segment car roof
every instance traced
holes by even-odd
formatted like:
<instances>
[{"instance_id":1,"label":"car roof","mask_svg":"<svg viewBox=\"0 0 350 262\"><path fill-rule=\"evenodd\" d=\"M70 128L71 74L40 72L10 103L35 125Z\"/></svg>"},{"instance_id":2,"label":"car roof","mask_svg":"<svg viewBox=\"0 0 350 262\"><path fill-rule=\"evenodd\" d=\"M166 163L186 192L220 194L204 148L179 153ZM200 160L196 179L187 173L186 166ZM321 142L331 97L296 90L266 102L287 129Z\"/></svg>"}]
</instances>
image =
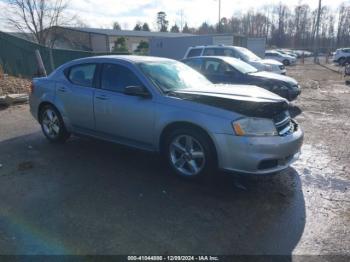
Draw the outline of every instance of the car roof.
<instances>
[{"instance_id":1,"label":"car roof","mask_svg":"<svg viewBox=\"0 0 350 262\"><path fill-rule=\"evenodd\" d=\"M220 60L225 62L231 64L230 62L232 61L236 61L240 63L245 63L245 62L239 59L229 56L194 56L196 57L191 57L186 59L180 60L183 61L190 60L198 58L196 59L205 59L212 58Z\"/></svg>"},{"instance_id":2,"label":"car roof","mask_svg":"<svg viewBox=\"0 0 350 262\"><path fill-rule=\"evenodd\" d=\"M228 45L203 45L199 46L194 46L190 47L190 49L203 48L236 48L236 46Z\"/></svg>"},{"instance_id":3,"label":"car roof","mask_svg":"<svg viewBox=\"0 0 350 262\"><path fill-rule=\"evenodd\" d=\"M108 59L113 60L120 60L132 63L152 62L169 61L176 61L171 59L159 57L146 56L126 55L103 55L101 56L95 56L77 59L72 61L77 62L97 62L100 60L104 60Z\"/></svg>"},{"instance_id":4,"label":"car roof","mask_svg":"<svg viewBox=\"0 0 350 262\"><path fill-rule=\"evenodd\" d=\"M232 59L240 61L242 61L238 59L233 57L227 56L193 56L195 57L190 57L182 60L200 59L215 58L215 59L224 60L228 58L228 59Z\"/></svg>"}]
</instances>

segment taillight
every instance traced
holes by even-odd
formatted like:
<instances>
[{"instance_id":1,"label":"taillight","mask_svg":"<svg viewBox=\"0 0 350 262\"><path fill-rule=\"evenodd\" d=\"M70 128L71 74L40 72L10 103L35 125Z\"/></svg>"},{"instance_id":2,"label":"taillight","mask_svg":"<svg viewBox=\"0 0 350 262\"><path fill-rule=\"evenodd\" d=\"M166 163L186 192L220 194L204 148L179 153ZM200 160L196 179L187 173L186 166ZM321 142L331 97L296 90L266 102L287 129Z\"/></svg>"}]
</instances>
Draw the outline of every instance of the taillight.
<instances>
[{"instance_id":1,"label":"taillight","mask_svg":"<svg viewBox=\"0 0 350 262\"><path fill-rule=\"evenodd\" d=\"M31 82L30 89L30 93L33 94L34 92L34 86L33 82Z\"/></svg>"}]
</instances>

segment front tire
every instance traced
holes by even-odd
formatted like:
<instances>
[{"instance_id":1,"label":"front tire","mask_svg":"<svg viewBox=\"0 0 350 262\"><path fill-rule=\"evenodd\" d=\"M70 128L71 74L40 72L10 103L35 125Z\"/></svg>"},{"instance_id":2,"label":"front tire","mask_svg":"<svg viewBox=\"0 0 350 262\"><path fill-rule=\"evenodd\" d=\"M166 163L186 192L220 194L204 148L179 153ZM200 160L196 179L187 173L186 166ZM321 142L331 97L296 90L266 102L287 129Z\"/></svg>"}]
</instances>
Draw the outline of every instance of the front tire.
<instances>
[{"instance_id":1,"label":"front tire","mask_svg":"<svg viewBox=\"0 0 350 262\"><path fill-rule=\"evenodd\" d=\"M286 60L283 61L283 65L288 66L290 65L290 61L286 59Z\"/></svg>"},{"instance_id":2,"label":"front tire","mask_svg":"<svg viewBox=\"0 0 350 262\"><path fill-rule=\"evenodd\" d=\"M216 153L208 135L202 131L195 128L186 128L177 129L170 133L166 139L165 148L165 152L168 164L173 173L183 178L196 180L211 176L216 170Z\"/></svg>"},{"instance_id":3,"label":"front tire","mask_svg":"<svg viewBox=\"0 0 350 262\"><path fill-rule=\"evenodd\" d=\"M64 125L63 119L58 111L54 106L50 105L45 105L40 111L40 124L43 132L45 136L50 142L55 143L64 143L70 136L70 134L66 129Z\"/></svg>"},{"instance_id":4,"label":"front tire","mask_svg":"<svg viewBox=\"0 0 350 262\"><path fill-rule=\"evenodd\" d=\"M344 64L346 60L343 56L342 58L339 59L338 62L340 66L344 66Z\"/></svg>"}]
</instances>

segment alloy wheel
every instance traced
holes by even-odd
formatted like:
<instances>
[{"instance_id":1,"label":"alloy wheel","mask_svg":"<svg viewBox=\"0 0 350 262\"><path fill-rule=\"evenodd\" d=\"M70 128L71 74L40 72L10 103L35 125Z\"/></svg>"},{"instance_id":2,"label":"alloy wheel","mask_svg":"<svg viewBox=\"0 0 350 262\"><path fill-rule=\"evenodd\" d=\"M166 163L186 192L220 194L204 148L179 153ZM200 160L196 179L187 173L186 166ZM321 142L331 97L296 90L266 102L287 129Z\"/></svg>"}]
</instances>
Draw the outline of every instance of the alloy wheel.
<instances>
[{"instance_id":1,"label":"alloy wheel","mask_svg":"<svg viewBox=\"0 0 350 262\"><path fill-rule=\"evenodd\" d=\"M54 111L50 109L46 109L43 114L42 119L42 123L43 129L46 135L52 139L54 139L58 137L60 132L60 128L59 119L55 112Z\"/></svg>"},{"instance_id":2,"label":"alloy wheel","mask_svg":"<svg viewBox=\"0 0 350 262\"><path fill-rule=\"evenodd\" d=\"M204 150L202 146L196 139L189 135L181 135L174 138L170 144L170 159L172 164L178 172L186 176L194 176L199 174L203 169L205 165L205 160L206 162Z\"/></svg>"}]
</instances>

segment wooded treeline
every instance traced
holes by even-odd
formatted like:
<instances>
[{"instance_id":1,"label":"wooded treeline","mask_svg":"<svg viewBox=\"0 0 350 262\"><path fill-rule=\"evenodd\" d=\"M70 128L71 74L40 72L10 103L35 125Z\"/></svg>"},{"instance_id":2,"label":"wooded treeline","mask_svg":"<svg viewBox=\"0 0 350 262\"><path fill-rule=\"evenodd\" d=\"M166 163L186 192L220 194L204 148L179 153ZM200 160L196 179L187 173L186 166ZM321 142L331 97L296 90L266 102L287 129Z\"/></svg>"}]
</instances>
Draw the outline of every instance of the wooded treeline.
<instances>
[{"instance_id":1,"label":"wooded treeline","mask_svg":"<svg viewBox=\"0 0 350 262\"><path fill-rule=\"evenodd\" d=\"M204 23L198 28L188 28L186 25L183 31L187 33L206 34L221 32L222 33L232 33L245 35L253 37L262 37L267 36L269 45L272 46L294 48L313 49L315 42L317 14L317 9L311 9L308 4L302 4L295 7L291 8L281 2L279 5L267 5L257 10L250 10L245 13L236 14L230 18L225 17L221 19L221 24L215 26ZM350 5L343 3L337 8L331 8L328 6L322 6L321 13L319 32L319 47L325 51L339 47L350 46Z\"/></svg>"}]
</instances>

